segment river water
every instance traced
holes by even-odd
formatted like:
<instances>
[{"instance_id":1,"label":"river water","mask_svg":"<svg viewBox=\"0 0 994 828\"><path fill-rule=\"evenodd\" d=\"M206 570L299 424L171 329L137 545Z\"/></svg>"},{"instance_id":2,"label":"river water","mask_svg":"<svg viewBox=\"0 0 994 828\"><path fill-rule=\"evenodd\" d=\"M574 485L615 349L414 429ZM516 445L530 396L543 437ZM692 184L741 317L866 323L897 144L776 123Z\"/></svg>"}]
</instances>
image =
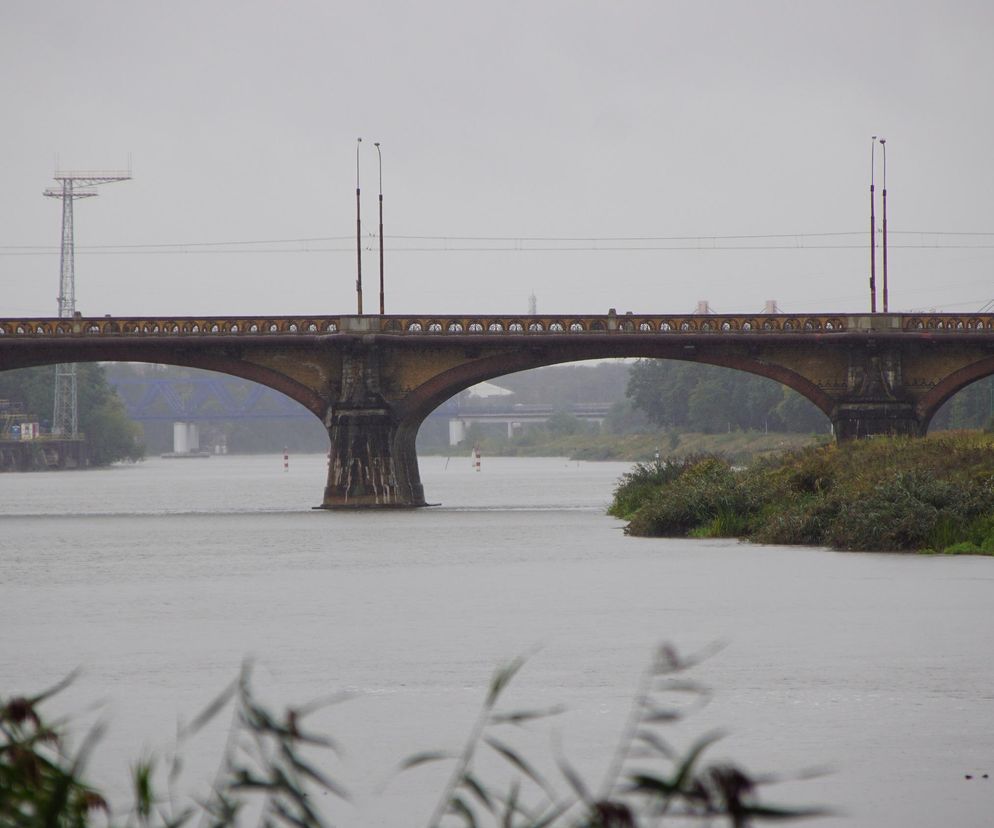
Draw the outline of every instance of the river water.
<instances>
[{"instance_id":1,"label":"river water","mask_svg":"<svg viewBox=\"0 0 994 828\"><path fill-rule=\"evenodd\" d=\"M714 689L713 701L674 730L671 740L683 746L714 726L727 730L712 758L731 758L751 770L791 773L819 765L827 774L770 788L770 801L831 805L840 815L815 822L827 826L984 826L994 824L994 754L994 559L836 553L821 549L754 546L727 541L629 539L603 510L626 464L486 458L477 474L466 457L421 459L426 494L441 506L409 512L333 513L312 510L324 488L325 457L292 457L286 473L280 457L215 457L203 460L159 460L104 470L0 476L0 694L38 690L81 666L83 674L51 706L76 720L78 740L86 723L99 718L110 725L89 767L95 780L120 798L130 761L148 752L169 753L178 721L191 719L252 658L259 695L280 707L348 690L354 698L316 714L315 725L334 734L345 754L327 767L352 792L352 804L328 806L341 825L402 826L425 824L447 774L442 764L391 776L398 762L418 750L461 747L496 666L521 653L530 657L507 696L511 706L565 705L566 712L518 737L530 759L542 765L558 750L593 781L604 770L640 674L656 644L666 641L685 651L724 645L691 674ZM225 713L186 749L181 792L200 794L219 762L231 716Z\"/></svg>"}]
</instances>

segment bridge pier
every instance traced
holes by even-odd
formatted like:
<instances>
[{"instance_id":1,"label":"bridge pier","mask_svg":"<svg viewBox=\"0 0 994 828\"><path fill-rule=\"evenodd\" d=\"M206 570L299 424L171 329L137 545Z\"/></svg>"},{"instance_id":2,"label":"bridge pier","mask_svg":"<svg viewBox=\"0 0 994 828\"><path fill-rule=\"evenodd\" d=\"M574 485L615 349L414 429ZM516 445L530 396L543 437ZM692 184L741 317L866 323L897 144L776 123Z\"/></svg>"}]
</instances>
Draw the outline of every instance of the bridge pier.
<instances>
[{"instance_id":1,"label":"bridge pier","mask_svg":"<svg viewBox=\"0 0 994 828\"><path fill-rule=\"evenodd\" d=\"M838 442L854 439L885 435L924 436L927 429L927 423L922 423L913 404L893 401L872 403L861 401L838 405L831 419L835 436Z\"/></svg>"},{"instance_id":2,"label":"bridge pier","mask_svg":"<svg viewBox=\"0 0 994 828\"><path fill-rule=\"evenodd\" d=\"M910 396L904 377L904 354L898 346L883 347L872 341L862 347L849 349L846 391L838 397L831 418L837 441L884 435L922 436L927 432L928 420L922 418Z\"/></svg>"},{"instance_id":3,"label":"bridge pier","mask_svg":"<svg viewBox=\"0 0 994 828\"><path fill-rule=\"evenodd\" d=\"M321 509L413 508L426 505L418 467L415 445L417 424L412 426L399 418L393 407L381 394L379 353L375 347L356 346L344 356L338 399L330 408L325 418L330 440L329 470Z\"/></svg>"},{"instance_id":4,"label":"bridge pier","mask_svg":"<svg viewBox=\"0 0 994 828\"><path fill-rule=\"evenodd\" d=\"M338 409L331 414L332 423L328 430L331 443L328 476L321 508L408 508L426 505L416 457L414 433L398 425L388 407Z\"/></svg>"}]
</instances>

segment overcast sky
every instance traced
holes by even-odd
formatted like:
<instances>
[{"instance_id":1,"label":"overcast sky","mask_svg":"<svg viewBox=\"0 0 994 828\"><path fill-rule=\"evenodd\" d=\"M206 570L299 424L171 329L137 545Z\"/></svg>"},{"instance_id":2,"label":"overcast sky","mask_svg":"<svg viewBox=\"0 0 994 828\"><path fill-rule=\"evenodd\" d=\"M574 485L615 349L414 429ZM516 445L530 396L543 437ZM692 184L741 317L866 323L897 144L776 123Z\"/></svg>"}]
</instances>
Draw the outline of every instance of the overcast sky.
<instances>
[{"instance_id":1,"label":"overcast sky","mask_svg":"<svg viewBox=\"0 0 994 828\"><path fill-rule=\"evenodd\" d=\"M491 2L263 2L256 0L133 2L5 0L0 8L0 181L0 316L56 315L59 274L60 201L41 197L55 170L122 168L133 158L134 180L102 186L97 197L76 202L77 306L85 315L354 313L356 137L361 136L365 310L378 306L376 142L382 142L388 313L526 312L533 291L541 313L690 312L704 298L719 312L753 312L774 298L786 312L868 310L870 135L887 137L891 310L934 308L969 311L994 300L994 123L992 119L994 4L988 2Z\"/></svg>"}]
</instances>

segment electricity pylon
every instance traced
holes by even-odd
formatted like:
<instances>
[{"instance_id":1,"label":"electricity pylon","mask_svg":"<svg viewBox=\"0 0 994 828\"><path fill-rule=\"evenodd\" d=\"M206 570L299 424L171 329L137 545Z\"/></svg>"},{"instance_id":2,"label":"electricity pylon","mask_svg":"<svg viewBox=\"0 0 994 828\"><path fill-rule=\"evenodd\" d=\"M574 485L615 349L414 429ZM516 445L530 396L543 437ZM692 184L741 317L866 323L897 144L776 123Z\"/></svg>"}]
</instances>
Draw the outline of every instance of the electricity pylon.
<instances>
[{"instance_id":1,"label":"electricity pylon","mask_svg":"<svg viewBox=\"0 0 994 828\"><path fill-rule=\"evenodd\" d=\"M98 194L87 189L101 184L131 179L131 170L124 172L56 172L53 177L61 186L44 190L44 196L62 199L61 273L58 301L58 317L71 318L75 313L73 201L80 198L94 197ZM75 362L56 365L52 427L52 433L74 440L78 434L77 383Z\"/></svg>"}]
</instances>

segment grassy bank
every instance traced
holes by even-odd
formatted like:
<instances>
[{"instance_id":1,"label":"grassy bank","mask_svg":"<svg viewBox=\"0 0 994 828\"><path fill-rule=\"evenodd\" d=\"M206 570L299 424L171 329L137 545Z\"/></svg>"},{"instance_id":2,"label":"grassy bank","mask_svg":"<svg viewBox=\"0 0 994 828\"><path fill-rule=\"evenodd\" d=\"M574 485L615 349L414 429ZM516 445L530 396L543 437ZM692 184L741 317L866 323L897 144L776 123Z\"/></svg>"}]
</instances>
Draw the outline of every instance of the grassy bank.
<instances>
[{"instance_id":1,"label":"grassy bank","mask_svg":"<svg viewBox=\"0 0 994 828\"><path fill-rule=\"evenodd\" d=\"M570 434L566 435L526 434L512 440L489 437L480 440L481 452L486 456L543 456L566 457L577 460L626 460L636 462L648 462L658 455L680 458L707 452L720 454L736 465L750 463L761 457L807 446L829 439L827 435L768 433L753 431L734 431L715 434L662 432L620 435L602 434ZM419 446L419 453L445 456L471 452L471 448L442 446Z\"/></svg>"},{"instance_id":2,"label":"grassy bank","mask_svg":"<svg viewBox=\"0 0 994 828\"><path fill-rule=\"evenodd\" d=\"M712 454L640 465L620 481L609 513L629 520L627 533L642 536L738 537L764 543L821 545L840 549L870 551L929 551L956 554L994 554L994 437L965 431L921 439L883 438L801 449L754 462L747 469L735 470L729 460Z\"/></svg>"}]
</instances>

